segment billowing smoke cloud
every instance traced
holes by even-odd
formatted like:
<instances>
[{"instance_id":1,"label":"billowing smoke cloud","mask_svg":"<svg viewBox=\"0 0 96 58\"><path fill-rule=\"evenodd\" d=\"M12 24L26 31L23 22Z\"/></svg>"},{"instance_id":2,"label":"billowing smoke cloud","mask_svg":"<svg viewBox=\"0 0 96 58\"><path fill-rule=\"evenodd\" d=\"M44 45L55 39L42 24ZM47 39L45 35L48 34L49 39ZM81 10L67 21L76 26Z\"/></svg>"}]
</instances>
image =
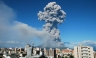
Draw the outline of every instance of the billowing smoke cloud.
<instances>
[{"instance_id":1,"label":"billowing smoke cloud","mask_svg":"<svg viewBox=\"0 0 96 58\"><path fill-rule=\"evenodd\" d=\"M28 25L29 24L22 23L24 22L19 22L14 19L16 19L16 15L13 9L8 6L2 2L0 0L0 46L6 46L6 44L9 44L11 46L17 46L21 47L18 45L23 45L24 47L26 43L32 44L33 41L34 43L33 38L37 38L39 39L44 43L42 47L58 47L63 46L63 42L62 44L60 37L60 33L58 29L57 30L57 25L63 22L65 17L65 13L62 9L61 11L61 7L54 2L49 3L44 9L44 12L39 12L38 14L39 20L42 20L46 22L46 24L44 25L42 30L38 30L38 29ZM27 40L31 42L26 42Z\"/></svg>"},{"instance_id":2,"label":"billowing smoke cloud","mask_svg":"<svg viewBox=\"0 0 96 58\"><path fill-rule=\"evenodd\" d=\"M56 4L56 2L50 2L50 3L48 3L48 5L46 5L46 7L44 8L44 12L41 11L39 11L39 13L38 13L38 18L40 21L45 21L46 23L45 25L43 25L43 30L46 31L48 34L50 34L48 39L47 39L48 41L47 42L48 44L46 44L45 46L47 45L47 46L50 45L52 48L54 46L56 47L56 46L59 47L59 46L63 46L63 43L61 42L61 39L60 39L60 31L59 31L57 25L60 24L63 22L66 14L63 10L61 10L61 7L58 4ZM44 46L44 45L43 46ZM52 45L52 46L51 45Z\"/></svg>"}]
</instances>

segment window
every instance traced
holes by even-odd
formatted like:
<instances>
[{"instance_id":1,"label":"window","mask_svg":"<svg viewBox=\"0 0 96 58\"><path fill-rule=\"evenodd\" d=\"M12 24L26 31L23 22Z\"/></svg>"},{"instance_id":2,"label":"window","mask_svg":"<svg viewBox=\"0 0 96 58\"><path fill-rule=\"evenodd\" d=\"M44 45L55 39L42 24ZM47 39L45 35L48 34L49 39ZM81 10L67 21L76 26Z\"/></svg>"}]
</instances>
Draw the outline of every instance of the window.
<instances>
[{"instance_id":1,"label":"window","mask_svg":"<svg viewBox=\"0 0 96 58\"><path fill-rule=\"evenodd\" d=\"M77 48L77 53L78 51L78 46Z\"/></svg>"},{"instance_id":2,"label":"window","mask_svg":"<svg viewBox=\"0 0 96 58\"><path fill-rule=\"evenodd\" d=\"M81 48L82 50L82 47Z\"/></svg>"},{"instance_id":3,"label":"window","mask_svg":"<svg viewBox=\"0 0 96 58\"><path fill-rule=\"evenodd\" d=\"M88 49L90 49L89 47Z\"/></svg>"}]
</instances>

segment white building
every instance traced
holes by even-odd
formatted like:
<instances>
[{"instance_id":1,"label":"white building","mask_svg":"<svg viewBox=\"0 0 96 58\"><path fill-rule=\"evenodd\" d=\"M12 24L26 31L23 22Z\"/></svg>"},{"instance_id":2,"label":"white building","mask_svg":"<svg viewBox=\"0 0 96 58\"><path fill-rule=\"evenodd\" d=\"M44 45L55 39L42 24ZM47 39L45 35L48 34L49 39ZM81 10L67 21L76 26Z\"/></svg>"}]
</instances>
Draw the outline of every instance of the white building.
<instances>
[{"instance_id":1,"label":"white building","mask_svg":"<svg viewBox=\"0 0 96 58\"><path fill-rule=\"evenodd\" d=\"M87 46L83 46L79 45L81 46L75 46L74 49L74 57L77 58L94 58L93 51L93 47Z\"/></svg>"},{"instance_id":2,"label":"white building","mask_svg":"<svg viewBox=\"0 0 96 58\"><path fill-rule=\"evenodd\" d=\"M3 56L5 58L12 58L9 56L8 55L5 50Z\"/></svg>"}]
</instances>

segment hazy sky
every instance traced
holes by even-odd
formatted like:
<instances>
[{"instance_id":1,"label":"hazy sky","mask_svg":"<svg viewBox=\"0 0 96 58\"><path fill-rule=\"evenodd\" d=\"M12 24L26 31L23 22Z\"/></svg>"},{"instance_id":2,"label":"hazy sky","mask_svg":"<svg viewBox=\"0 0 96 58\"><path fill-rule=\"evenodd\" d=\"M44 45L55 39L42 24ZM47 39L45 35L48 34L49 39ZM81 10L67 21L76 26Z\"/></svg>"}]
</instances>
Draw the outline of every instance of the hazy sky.
<instances>
[{"instance_id":1,"label":"hazy sky","mask_svg":"<svg viewBox=\"0 0 96 58\"><path fill-rule=\"evenodd\" d=\"M39 21L38 18L37 14L39 11L43 11L44 7L50 2L55 2L62 7L60 8L66 12L66 17L64 22L60 25L58 25L58 29L60 30L60 34L62 42L66 43L65 44L65 46L72 47L75 45L79 45L77 44L82 43L82 45L86 45L93 46L95 49L96 45L96 0L1 0L3 3L2 4L6 3L5 4L5 5L12 9L12 11L11 12L15 14L10 14L15 16L11 16L14 17L14 22L15 21L19 21L16 23L18 25L19 23L18 22L23 23L27 25L25 28L30 27L35 28L39 30L41 30L43 25L45 24L45 22ZM27 35L29 36L30 38L27 37L26 38L28 39L18 39L18 36L16 40L15 35L13 32L12 34L11 36L10 35L7 36L9 37L3 36L6 34L4 32L1 32L5 34L4 35L1 37L0 37L1 45L3 40L3 43L7 41L12 41L17 41L17 44L16 42L13 44L12 43L13 42L9 43L11 44L13 45L12 46L17 45L17 46L19 45L20 47L19 43L28 43L32 44L33 41L36 44L34 45L39 45L42 41L40 43L40 39L31 39L30 40L31 36L31 35ZM9 25L13 27L14 23L11 23L12 19L13 21L13 17L9 24ZM3 12L5 13L4 15L5 17L6 12L9 14L10 9L9 9L8 13L6 10L8 9L6 8L7 9ZM6 39L1 39L1 38L5 37L6 37ZM13 31L11 31L7 34L10 34L10 32L11 32ZM0 27L1 29L2 29L4 28ZM22 45L25 46L25 44ZM3 22L2 19L1 21ZM1 13L0 15L2 15ZM6 25L5 23L4 25ZM28 33L30 34L32 33ZM10 37L11 37L11 38L10 40ZM2 13L2 10L1 11ZM3 25L0 25L1 26ZM32 37L33 38L35 37Z\"/></svg>"}]
</instances>

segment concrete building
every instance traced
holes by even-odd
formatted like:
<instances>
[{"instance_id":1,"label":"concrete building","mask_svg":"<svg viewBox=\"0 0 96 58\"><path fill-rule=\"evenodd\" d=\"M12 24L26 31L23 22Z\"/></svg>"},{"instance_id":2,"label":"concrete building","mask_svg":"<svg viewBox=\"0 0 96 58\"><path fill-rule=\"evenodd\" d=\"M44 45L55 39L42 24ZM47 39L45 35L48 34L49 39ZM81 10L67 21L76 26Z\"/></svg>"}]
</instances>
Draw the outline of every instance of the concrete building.
<instances>
[{"instance_id":1,"label":"concrete building","mask_svg":"<svg viewBox=\"0 0 96 58\"><path fill-rule=\"evenodd\" d=\"M66 49L62 49L62 53L67 54L65 55L70 54L72 53L70 49L68 48Z\"/></svg>"},{"instance_id":2,"label":"concrete building","mask_svg":"<svg viewBox=\"0 0 96 58\"><path fill-rule=\"evenodd\" d=\"M60 53L60 49L58 48L54 49L56 50L56 54Z\"/></svg>"},{"instance_id":3,"label":"concrete building","mask_svg":"<svg viewBox=\"0 0 96 58\"><path fill-rule=\"evenodd\" d=\"M32 46L28 44L25 46L25 50L27 53L27 49L30 49L28 48Z\"/></svg>"},{"instance_id":4,"label":"concrete building","mask_svg":"<svg viewBox=\"0 0 96 58\"><path fill-rule=\"evenodd\" d=\"M62 58L60 57L61 53L61 50L58 48L54 49L56 50L56 58Z\"/></svg>"},{"instance_id":5,"label":"concrete building","mask_svg":"<svg viewBox=\"0 0 96 58\"><path fill-rule=\"evenodd\" d=\"M0 58L3 58L3 53L0 53Z\"/></svg>"},{"instance_id":6,"label":"concrete building","mask_svg":"<svg viewBox=\"0 0 96 58\"><path fill-rule=\"evenodd\" d=\"M66 49L62 49L62 53L64 57L66 56L73 55L73 52L74 50L68 48Z\"/></svg>"},{"instance_id":7,"label":"concrete building","mask_svg":"<svg viewBox=\"0 0 96 58\"><path fill-rule=\"evenodd\" d=\"M75 46L74 49L74 57L77 58L94 58L93 51L93 47L88 46L84 46L80 45L79 46Z\"/></svg>"},{"instance_id":8,"label":"concrete building","mask_svg":"<svg viewBox=\"0 0 96 58\"><path fill-rule=\"evenodd\" d=\"M46 50L46 54L44 55L49 56L49 50Z\"/></svg>"},{"instance_id":9,"label":"concrete building","mask_svg":"<svg viewBox=\"0 0 96 58\"><path fill-rule=\"evenodd\" d=\"M38 48L34 48L34 46L30 47L32 46L28 44L25 46L25 51L27 54L27 55L23 57L23 54L21 52L20 56L22 56L18 58L46 58L45 54L44 56L44 51L41 50L43 49L36 47ZM34 54L34 52L35 52L35 53Z\"/></svg>"},{"instance_id":10,"label":"concrete building","mask_svg":"<svg viewBox=\"0 0 96 58\"><path fill-rule=\"evenodd\" d=\"M49 56L54 56L55 52L54 54L54 50L49 50Z\"/></svg>"},{"instance_id":11,"label":"concrete building","mask_svg":"<svg viewBox=\"0 0 96 58\"><path fill-rule=\"evenodd\" d=\"M57 58L56 55L56 50L55 50L51 48L50 50L46 50L46 54L47 58Z\"/></svg>"},{"instance_id":12,"label":"concrete building","mask_svg":"<svg viewBox=\"0 0 96 58\"><path fill-rule=\"evenodd\" d=\"M94 58L96 58L96 52L94 52Z\"/></svg>"},{"instance_id":13,"label":"concrete building","mask_svg":"<svg viewBox=\"0 0 96 58\"><path fill-rule=\"evenodd\" d=\"M46 55L46 48L44 48L44 55Z\"/></svg>"},{"instance_id":14,"label":"concrete building","mask_svg":"<svg viewBox=\"0 0 96 58\"><path fill-rule=\"evenodd\" d=\"M24 51L24 48L19 48L19 51L22 52Z\"/></svg>"}]
</instances>

